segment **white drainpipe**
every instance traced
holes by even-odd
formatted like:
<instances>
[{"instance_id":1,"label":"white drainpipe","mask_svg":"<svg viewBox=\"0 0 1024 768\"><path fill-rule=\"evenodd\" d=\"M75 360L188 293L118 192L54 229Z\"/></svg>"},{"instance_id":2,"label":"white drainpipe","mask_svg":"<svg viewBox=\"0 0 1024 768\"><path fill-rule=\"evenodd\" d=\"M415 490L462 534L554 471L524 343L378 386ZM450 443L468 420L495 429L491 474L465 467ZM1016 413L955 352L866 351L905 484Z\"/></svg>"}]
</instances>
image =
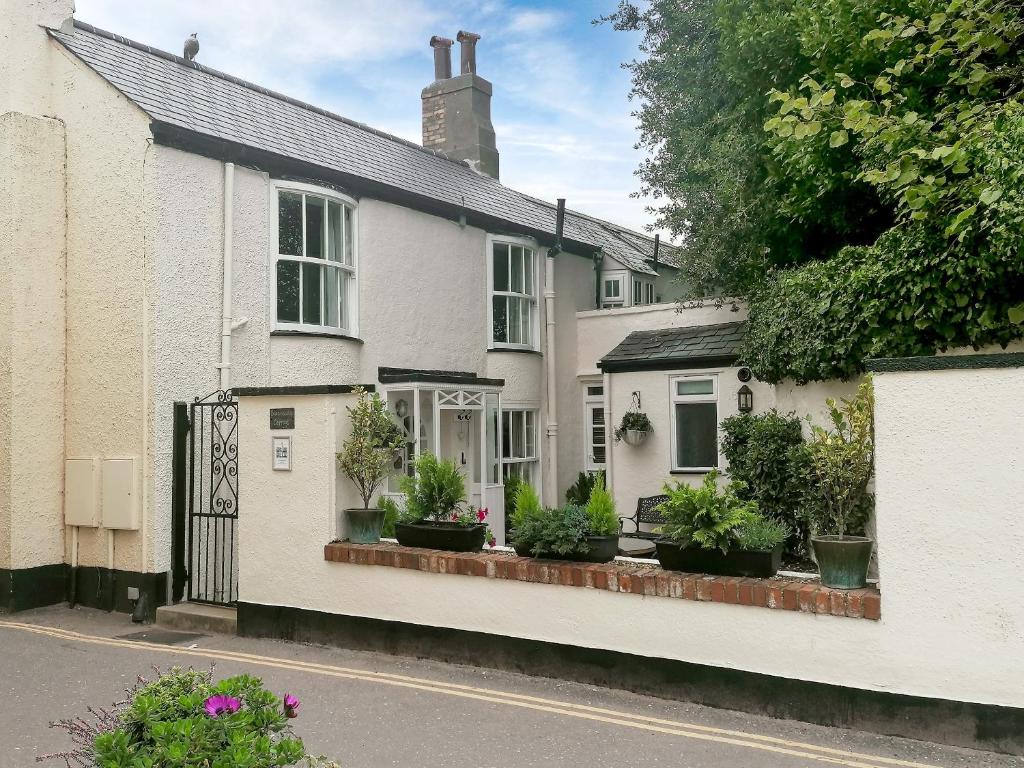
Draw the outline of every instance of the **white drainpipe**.
<instances>
[{"instance_id":1,"label":"white drainpipe","mask_svg":"<svg viewBox=\"0 0 1024 768\"><path fill-rule=\"evenodd\" d=\"M546 353L546 381L547 403L547 454L550 471L550 482L546 485L547 490L548 504L557 505L558 497L557 445L558 439L557 405L555 310L555 261L553 252L549 250L546 259L545 281Z\"/></svg>"},{"instance_id":2,"label":"white drainpipe","mask_svg":"<svg viewBox=\"0 0 1024 768\"><path fill-rule=\"evenodd\" d=\"M221 357L218 366L220 373L220 390L228 390L231 385L231 346L232 324L232 256L234 164L225 162L224 191L224 202L223 283L221 343Z\"/></svg>"}]
</instances>

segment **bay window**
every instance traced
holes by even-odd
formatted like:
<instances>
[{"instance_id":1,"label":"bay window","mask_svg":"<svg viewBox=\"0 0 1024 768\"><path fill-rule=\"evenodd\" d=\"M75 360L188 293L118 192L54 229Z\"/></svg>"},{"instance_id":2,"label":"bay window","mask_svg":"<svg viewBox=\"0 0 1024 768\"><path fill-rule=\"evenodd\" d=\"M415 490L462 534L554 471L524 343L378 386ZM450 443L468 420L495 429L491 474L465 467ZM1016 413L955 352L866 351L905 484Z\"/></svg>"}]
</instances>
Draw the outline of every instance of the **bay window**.
<instances>
[{"instance_id":1,"label":"bay window","mask_svg":"<svg viewBox=\"0 0 1024 768\"><path fill-rule=\"evenodd\" d=\"M536 251L527 245L514 242L493 241L491 248L490 281L491 291L490 317L491 321L491 342L494 347L537 349L536 329L537 303L536 274Z\"/></svg>"},{"instance_id":2,"label":"bay window","mask_svg":"<svg viewBox=\"0 0 1024 768\"><path fill-rule=\"evenodd\" d=\"M277 195L275 281L275 328L285 330L304 330L355 336L357 323L356 302L356 266L355 207L353 202L338 195L314 193L303 188L278 188Z\"/></svg>"},{"instance_id":3,"label":"bay window","mask_svg":"<svg viewBox=\"0 0 1024 768\"><path fill-rule=\"evenodd\" d=\"M504 480L514 475L537 488L539 460L537 446L538 411L519 409L502 410L502 473Z\"/></svg>"}]
</instances>

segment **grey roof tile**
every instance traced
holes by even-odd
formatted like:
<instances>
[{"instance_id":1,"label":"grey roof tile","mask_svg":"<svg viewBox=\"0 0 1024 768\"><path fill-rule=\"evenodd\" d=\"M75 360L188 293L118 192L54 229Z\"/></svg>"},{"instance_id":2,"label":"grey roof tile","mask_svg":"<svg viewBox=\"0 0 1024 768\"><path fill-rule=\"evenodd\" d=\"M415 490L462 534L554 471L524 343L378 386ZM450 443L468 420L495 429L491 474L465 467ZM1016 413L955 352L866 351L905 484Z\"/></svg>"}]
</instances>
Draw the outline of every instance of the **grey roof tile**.
<instances>
[{"instance_id":1,"label":"grey roof tile","mask_svg":"<svg viewBox=\"0 0 1024 768\"><path fill-rule=\"evenodd\" d=\"M52 36L155 120L186 130L284 156L433 199L537 231L555 234L556 206L511 189L457 161L404 140L183 59L77 21L73 33L50 31ZM652 274L653 238L574 211L566 211L565 237L603 250L635 271ZM663 244L658 261L675 266L675 248Z\"/></svg>"},{"instance_id":2,"label":"grey roof tile","mask_svg":"<svg viewBox=\"0 0 1024 768\"><path fill-rule=\"evenodd\" d=\"M601 359L599 366L606 370L635 370L647 367L664 367L668 362L681 368L704 361L735 361L739 356L739 352L746 330L746 322L735 322L726 324L670 328L653 331L639 331L631 333L616 347Z\"/></svg>"}]
</instances>

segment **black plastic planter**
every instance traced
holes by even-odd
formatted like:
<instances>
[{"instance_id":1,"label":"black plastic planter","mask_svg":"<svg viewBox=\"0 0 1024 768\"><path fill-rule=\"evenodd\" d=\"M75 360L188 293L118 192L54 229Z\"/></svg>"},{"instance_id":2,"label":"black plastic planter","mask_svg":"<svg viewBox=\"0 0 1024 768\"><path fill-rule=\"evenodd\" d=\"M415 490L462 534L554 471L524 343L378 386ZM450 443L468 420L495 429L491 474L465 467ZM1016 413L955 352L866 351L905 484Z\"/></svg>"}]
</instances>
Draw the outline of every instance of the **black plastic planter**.
<instances>
[{"instance_id":1,"label":"black plastic planter","mask_svg":"<svg viewBox=\"0 0 1024 768\"><path fill-rule=\"evenodd\" d=\"M658 539L655 543L658 561L663 569L713 575L765 578L775 575L780 568L783 548L781 544L770 550L757 551L743 550L731 550L724 554L718 549L707 549L692 547L683 547L673 542Z\"/></svg>"},{"instance_id":2,"label":"black plastic planter","mask_svg":"<svg viewBox=\"0 0 1024 768\"><path fill-rule=\"evenodd\" d=\"M403 546L461 552L481 550L484 544L487 526L482 524L465 527L454 523L425 521L418 523L396 523L395 530L398 543Z\"/></svg>"},{"instance_id":3,"label":"black plastic planter","mask_svg":"<svg viewBox=\"0 0 1024 768\"><path fill-rule=\"evenodd\" d=\"M587 540L589 547L587 552L567 555L542 553L538 558L581 562L606 563L614 559L618 552L618 535L610 536L588 536ZM516 554L523 557L534 557L533 553L526 547L513 545Z\"/></svg>"}]
</instances>

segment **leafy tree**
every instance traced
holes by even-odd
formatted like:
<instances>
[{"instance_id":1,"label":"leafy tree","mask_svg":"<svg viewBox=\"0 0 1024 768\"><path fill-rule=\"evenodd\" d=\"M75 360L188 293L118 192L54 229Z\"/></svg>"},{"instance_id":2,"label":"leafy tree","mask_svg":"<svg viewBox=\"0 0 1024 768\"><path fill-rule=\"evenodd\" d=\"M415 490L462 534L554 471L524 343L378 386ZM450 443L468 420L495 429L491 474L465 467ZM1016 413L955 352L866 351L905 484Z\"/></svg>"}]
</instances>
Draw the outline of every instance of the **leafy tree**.
<instances>
[{"instance_id":1,"label":"leafy tree","mask_svg":"<svg viewBox=\"0 0 1024 768\"><path fill-rule=\"evenodd\" d=\"M1024 220L1024 110L1019 99L1024 65L1024 11L1019 0L749 0L655 0L643 13L626 1L610 19L619 27L644 31L646 60L631 63L644 143L655 154L639 171L647 192L667 199L660 221L685 237L682 277L694 297L712 290L749 297L751 324L744 355L759 378L810 380L858 374L866 357L932 353L947 347L1004 343L1024 333L1024 268L1017 244Z\"/></svg>"}]
</instances>

